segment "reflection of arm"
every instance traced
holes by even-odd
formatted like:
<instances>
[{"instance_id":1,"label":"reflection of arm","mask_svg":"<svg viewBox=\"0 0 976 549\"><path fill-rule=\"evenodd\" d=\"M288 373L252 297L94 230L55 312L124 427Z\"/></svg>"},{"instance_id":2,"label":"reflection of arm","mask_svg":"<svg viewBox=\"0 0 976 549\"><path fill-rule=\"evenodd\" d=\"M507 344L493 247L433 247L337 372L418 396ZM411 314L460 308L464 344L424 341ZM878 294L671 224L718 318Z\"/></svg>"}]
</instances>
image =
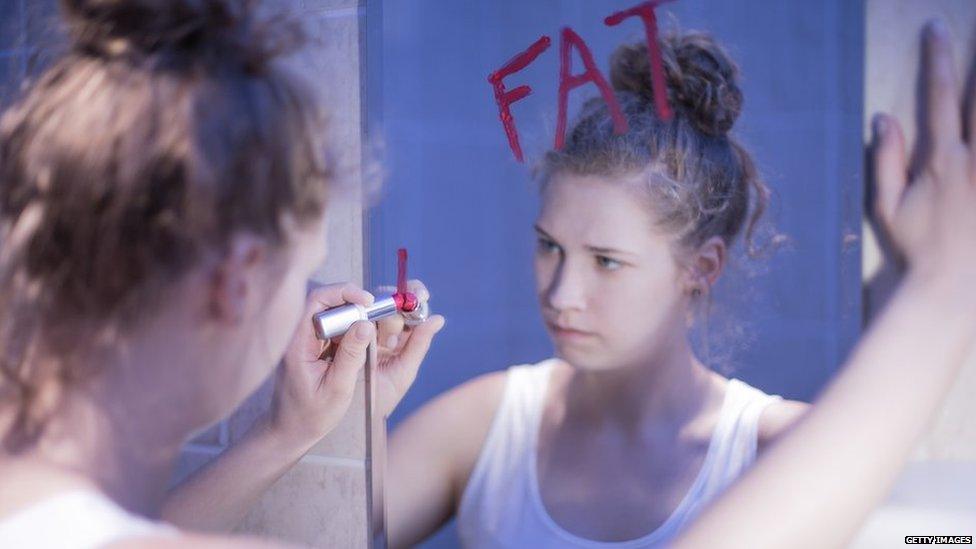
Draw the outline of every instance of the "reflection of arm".
<instances>
[{"instance_id":1,"label":"reflection of arm","mask_svg":"<svg viewBox=\"0 0 976 549\"><path fill-rule=\"evenodd\" d=\"M960 299L973 291L944 281L908 279L873 327L869 330L842 371L795 427L767 452L747 474L700 517L674 547L836 547L848 542L871 508L882 498L942 399L970 348L976 333L976 303Z\"/></svg>"},{"instance_id":2,"label":"reflection of arm","mask_svg":"<svg viewBox=\"0 0 976 549\"><path fill-rule=\"evenodd\" d=\"M428 537L452 517L479 454L504 391L505 371L482 376L449 391L428 403L401 424L392 435L389 445L387 473L384 480L388 515L387 532L390 546L394 548L412 546Z\"/></svg>"}]
</instances>

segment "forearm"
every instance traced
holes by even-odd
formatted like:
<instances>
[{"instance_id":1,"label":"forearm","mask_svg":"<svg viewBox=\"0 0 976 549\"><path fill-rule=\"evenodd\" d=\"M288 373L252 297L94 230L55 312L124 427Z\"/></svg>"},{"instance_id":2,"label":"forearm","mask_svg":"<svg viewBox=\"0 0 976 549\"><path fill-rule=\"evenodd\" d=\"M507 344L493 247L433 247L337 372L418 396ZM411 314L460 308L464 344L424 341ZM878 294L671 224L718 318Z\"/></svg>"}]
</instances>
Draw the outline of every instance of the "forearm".
<instances>
[{"instance_id":1,"label":"forearm","mask_svg":"<svg viewBox=\"0 0 976 549\"><path fill-rule=\"evenodd\" d=\"M441 463L436 455L418 451L417 439L405 441L402 433L397 433L398 437L393 440L390 449L387 477L385 481L385 494L387 511L387 531L390 548L413 547L431 535L450 518L455 503L452 496L451 477L447 464Z\"/></svg>"},{"instance_id":2,"label":"forearm","mask_svg":"<svg viewBox=\"0 0 976 549\"><path fill-rule=\"evenodd\" d=\"M170 492L164 504L162 515L164 520L189 530L226 532L234 528L257 499L309 449L307 445L285 440L276 433L265 419L259 419L240 442L229 448L213 461Z\"/></svg>"},{"instance_id":3,"label":"forearm","mask_svg":"<svg viewBox=\"0 0 976 549\"><path fill-rule=\"evenodd\" d=\"M853 535L867 514L884 496L942 400L971 348L976 330L975 305L960 298L971 293L963 280L960 284L909 279L859 345L845 367L796 427L766 453L749 473L709 508L680 539L676 547L732 546L769 547L842 547Z\"/></svg>"},{"instance_id":4,"label":"forearm","mask_svg":"<svg viewBox=\"0 0 976 549\"><path fill-rule=\"evenodd\" d=\"M480 377L452 389L429 402L403 422L390 438L386 488L390 548L413 547L434 533L452 517L486 438L507 382L505 371Z\"/></svg>"}]
</instances>

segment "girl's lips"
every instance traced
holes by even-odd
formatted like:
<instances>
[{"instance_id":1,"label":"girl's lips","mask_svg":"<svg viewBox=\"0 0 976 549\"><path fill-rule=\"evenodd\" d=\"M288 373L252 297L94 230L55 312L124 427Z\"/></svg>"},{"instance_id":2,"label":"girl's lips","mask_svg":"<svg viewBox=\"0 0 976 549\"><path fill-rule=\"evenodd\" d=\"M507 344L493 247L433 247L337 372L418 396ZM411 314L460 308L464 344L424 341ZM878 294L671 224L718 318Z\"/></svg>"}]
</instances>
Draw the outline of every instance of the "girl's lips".
<instances>
[{"instance_id":1,"label":"girl's lips","mask_svg":"<svg viewBox=\"0 0 976 549\"><path fill-rule=\"evenodd\" d=\"M557 325L549 323L548 325L550 330L555 337L562 338L569 338L576 339L588 337L594 335L590 332L569 328L561 327Z\"/></svg>"}]
</instances>

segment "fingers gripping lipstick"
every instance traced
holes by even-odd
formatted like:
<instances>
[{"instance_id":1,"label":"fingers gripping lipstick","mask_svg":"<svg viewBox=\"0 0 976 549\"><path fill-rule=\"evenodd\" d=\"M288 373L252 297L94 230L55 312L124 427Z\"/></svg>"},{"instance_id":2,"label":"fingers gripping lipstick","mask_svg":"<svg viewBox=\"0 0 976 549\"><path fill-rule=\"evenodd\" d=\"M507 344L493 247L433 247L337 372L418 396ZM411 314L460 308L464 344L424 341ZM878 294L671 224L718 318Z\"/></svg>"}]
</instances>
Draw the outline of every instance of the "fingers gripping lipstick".
<instances>
[{"instance_id":1,"label":"fingers gripping lipstick","mask_svg":"<svg viewBox=\"0 0 976 549\"><path fill-rule=\"evenodd\" d=\"M416 325L425 321L429 314L429 308L426 302L421 302L416 295L406 290L406 270L407 252L402 247L398 252L398 278L397 291L390 296L376 301L371 305L348 304L326 310L313 315L312 320L316 335L320 339L325 340L344 335L353 324L362 320L375 321L396 314L402 315L407 325Z\"/></svg>"}]
</instances>

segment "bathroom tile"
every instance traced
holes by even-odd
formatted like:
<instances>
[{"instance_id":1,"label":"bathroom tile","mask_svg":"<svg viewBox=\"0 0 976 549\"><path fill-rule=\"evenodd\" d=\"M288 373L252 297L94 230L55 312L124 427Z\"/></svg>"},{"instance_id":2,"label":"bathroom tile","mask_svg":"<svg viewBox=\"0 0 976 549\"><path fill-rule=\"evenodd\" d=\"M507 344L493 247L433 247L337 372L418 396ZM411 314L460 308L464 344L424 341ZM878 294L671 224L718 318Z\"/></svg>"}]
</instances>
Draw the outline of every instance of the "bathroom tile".
<instances>
[{"instance_id":1,"label":"bathroom tile","mask_svg":"<svg viewBox=\"0 0 976 549\"><path fill-rule=\"evenodd\" d=\"M266 380L264 384L243 403L227 420L229 439L231 443L238 441L245 436L247 432L258 418L266 413L270 405L274 387L274 374Z\"/></svg>"},{"instance_id":2,"label":"bathroom tile","mask_svg":"<svg viewBox=\"0 0 976 549\"><path fill-rule=\"evenodd\" d=\"M315 547L367 547L367 536L365 470L361 464L349 465L328 460L305 458L273 485L250 511L236 531L243 533L251 533Z\"/></svg>"},{"instance_id":3,"label":"bathroom tile","mask_svg":"<svg viewBox=\"0 0 976 549\"><path fill-rule=\"evenodd\" d=\"M328 456L364 460L366 456L365 396L364 392L365 386L364 376L361 374L356 386L353 398L348 411L336 428L313 447L310 453L321 456Z\"/></svg>"},{"instance_id":4,"label":"bathroom tile","mask_svg":"<svg viewBox=\"0 0 976 549\"><path fill-rule=\"evenodd\" d=\"M321 456L327 456L365 460L365 400L363 375L360 374L349 409L341 421L332 431L313 447L310 453ZM269 408L273 392L273 379L271 379L240 407L228 421L229 441L236 441L245 436L257 418L265 413Z\"/></svg>"}]
</instances>

